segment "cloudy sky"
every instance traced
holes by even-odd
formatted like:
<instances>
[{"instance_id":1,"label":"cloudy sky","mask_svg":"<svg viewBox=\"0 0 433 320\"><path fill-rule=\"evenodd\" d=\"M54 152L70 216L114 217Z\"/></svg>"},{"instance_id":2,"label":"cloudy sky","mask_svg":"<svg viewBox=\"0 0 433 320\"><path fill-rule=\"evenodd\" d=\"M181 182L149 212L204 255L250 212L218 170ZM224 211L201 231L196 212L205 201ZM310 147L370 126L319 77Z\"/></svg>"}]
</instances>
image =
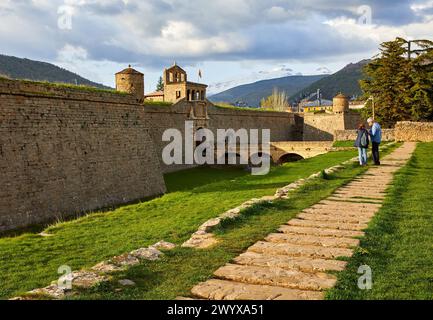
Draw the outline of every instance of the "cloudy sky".
<instances>
[{"instance_id":1,"label":"cloudy sky","mask_svg":"<svg viewBox=\"0 0 433 320\"><path fill-rule=\"evenodd\" d=\"M405 0L401 1L385 0L333 0L327 1L309 0L87 0L0 0L0 53L55 63L92 80L114 86L114 73L130 64L145 73L146 92L153 91L162 69L175 61L189 71L191 80L196 81L199 68L204 72L202 81L211 85L211 91L216 92L241 83L293 74L314 74L334 72L349 63L372 57L377 51L378 44L397 37L433 39L433 0Z\"/></svg>"}]
</instances>

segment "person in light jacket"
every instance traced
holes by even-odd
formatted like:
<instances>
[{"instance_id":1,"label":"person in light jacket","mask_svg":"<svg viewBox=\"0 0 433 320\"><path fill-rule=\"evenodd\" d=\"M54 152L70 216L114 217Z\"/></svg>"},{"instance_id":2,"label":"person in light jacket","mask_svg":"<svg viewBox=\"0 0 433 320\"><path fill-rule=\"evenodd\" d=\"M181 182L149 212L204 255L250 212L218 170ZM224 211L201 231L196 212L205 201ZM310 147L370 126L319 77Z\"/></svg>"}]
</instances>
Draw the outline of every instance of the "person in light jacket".
<instances>
[{"instance_id":1,"label":"person in light jacket","mask_svg":"<svg viewBox=\"0 0 433 320\"><path fill-rule=\"evenodd\" d=\"M357 147L359 152L359 157L360 165L362 166L366 166L367 164L367 152L369 145L369 133L366 128L364 123L363 123L359 125L357 132L357 138L355 142L355 147Z\"/></svg>"},{"instance_id":2,"label":"person in light jacket","mask_svg":"<svg viewBox=\"0 0 433 320\"><path fill-rule=\"evenodd\" d=\"M380 124L376 122L373 118L369 118L367 121L368 123L371 128L369 132L371 138L372 144L372 149L374 164L376 165L380 165L380 158L379 147L382 141L382 130Z\"/></svg>"}]
</instances>

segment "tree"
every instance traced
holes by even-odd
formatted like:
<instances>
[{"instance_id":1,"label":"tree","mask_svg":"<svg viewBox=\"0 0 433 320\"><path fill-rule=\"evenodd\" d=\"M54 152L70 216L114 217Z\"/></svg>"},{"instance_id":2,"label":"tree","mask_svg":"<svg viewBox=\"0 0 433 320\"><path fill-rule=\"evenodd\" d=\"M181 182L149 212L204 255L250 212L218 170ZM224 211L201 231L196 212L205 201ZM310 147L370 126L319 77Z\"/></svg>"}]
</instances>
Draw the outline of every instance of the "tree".
<instances>
[{"instance_id":1,"label":"tree","mask_svg":"<svg viewBox=\"0 0 433 320\"><path fill-rule=\"evenodd\" d=\"M164 84L163 79L164 78L160 77L157 84L156 89L156 91L162 91L163 93L164 89Z\"/></svg>"},{"instance_id":2,"label":"tree","mask_svg":"<svg viewBox=\"0 0 433 320\"><path fill-rule=\"evenodd\" d=\"M413 70L411 75L412 77L413 85L411 89L411 108L412 120L417 121L433 121L433 42L431 41L424 40L417 42L418 46L426 50L421 52L421 54L415 53L418 55L411 61Z\"/></svg>"},{"instance_id":3,"label":"tree","mask_svg":"<svg viewBox=\"0 0 433 320\"><path fill-rule=\"evenodd\" d=\"M265 99L265 98L262 99L260 104L261 108L270 109L277 111L287 111L291 108L288 102L288 97L287 95L284 91L280 92L276 87L273 91L272 95Z\"/></svg>"},{"instance_id":4,"label":"tree","mask_svg":"<svg viewBox=\"0 0 433 320\"><path fill-rule=\"evenodd\" d=\"M415 121L423 121L432 119L432 69L431 65L432 61L431 51L433 47L432 42L425 40L407 41L401 38L397 38L396 40L383 43L380 48L381 52L380 55L373 59L364 69L366 79L360 82L366 98L373 96L375 104L375 118L386 126L391 127L398 121L410 120ZM370 102L363 111L364 117L370 117L372 114L372 105ZM421 49L415 50L411 50L413 43ZM416 57L412 59L412 52Z\"/></svg>"}]
</instances>

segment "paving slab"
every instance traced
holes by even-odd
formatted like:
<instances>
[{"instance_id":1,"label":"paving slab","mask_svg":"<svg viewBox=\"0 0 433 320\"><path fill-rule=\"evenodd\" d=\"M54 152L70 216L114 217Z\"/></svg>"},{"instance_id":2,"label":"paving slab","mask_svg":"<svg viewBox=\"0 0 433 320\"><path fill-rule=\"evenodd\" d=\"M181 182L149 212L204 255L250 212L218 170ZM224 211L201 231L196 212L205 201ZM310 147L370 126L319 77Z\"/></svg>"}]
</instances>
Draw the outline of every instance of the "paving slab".
<instances>
[{"instance_id":1,"label":"paving slab","mask_svg":"<svg viewBox=\"0 0 433 320\"><path fill-rule=\"evenodd\" d=\"M305 290L314 290L319 291L331 288L334 286L337 280L336 277L325 273L307 273L294 270L287 270L279 268L233 265L235 264L229 264L217 270L214 275L220 279L259 285L266 285L279 286L285 288Z\"/></svg>"},{"instance_id":2,"label":"paving slab","mask_svg":"<svg viewBox=\"0 0 433 320\"><path fill-rule=\"evenodd\" d=\"M340 209L336 210L332 208L322 207L318 208L312 207L305 209L300 213L310 213L324 215L333 215L338 214L342 216L351 217L356 217L371 218L375 215L375 211L373 210L365 210L357 211Z\"/></svg>"},{"instance_id":3,"label":"paving slab","mask_svg":"<svg viewBox=\"0 0 433 320\"><path fill-rule=\"evenodd\" d=\"M368 224L368 223L371 219L367 217L357 216L346 216L343 214L326 214L326 215L314 213L302 213L298 215L298 218L306 220L322 221L327 222L338 222L345 223L364 224Z\"/></svg>"},{"instance_id":4,"label":"paving slab","mask_svg":"<svg viewBox=\"0 0 433 320\"><path fill-rule=\"evenodd\" d=\"M347 262L336 260L329 260L317 258L299 257L292 257L284 255L275 255L261 254L253 252L246 252L234 259L233 262L240 265L244 265L268 267L273 267L291 270L297 270L309 273L331 271L342 271L347 266Z\"/></svg>"},{"instance_id":5,"label":"paving slab","mask_svg":"<svg viewBox=\"0 0 433 320\"><path fill-rule=\"evenodd\" d=\"M341 257L351 257L353 254L353 250L347 248L325 247L321 246L305 245L301 245L289 243L275 243L260 241L250 247L247 251L251 252L275 255L282 255L298 257L308 257L326 259L335 259Z\"/></svg>"},{"instance_id":6,"label":"paving slab","mask_svg":"<svg viewBox=\"0 0 433 320\"><path fill-rule=\"evenodd\" d=\"M362 203L381 204L382 202L383 201L372 199L353 198L347 197L342 197L334 196L327 199L331 200L341 202L345 204L348 203L348 204L355 203Z\"/></svg>"},{"instance_id":7,"label":"paving slab","mask_svg":"<svg viewBox=\"0 0 433 320\"><path fill-rule=\"evenodd\" d=\"M360 231L364 230L369 226L366 224L343 223L338 222L320 221L309 220L297 219L292 219L286 224L293 226L314 227L321 228L334 229L343 230Z\"/></svg>"},{"instance_id":8,"label":"paving slab","mask_svg":"<svg viewBox=\"0 0 433 320\"><path fill-rule=\"evenodd\" d=\"M237 282L213 279L198 285L192 289L192 294L200 298L210 300L321 300L324 296L322 292L290 289L274 286L249 284Z\"/></svg>"},{"instance_id":9,"label":"paving slab","mask_svg":"<svg viewBox=\"0 0 433 320\"><path fill-rule=\"evenodd\" d=\"M327 247L345 248L349 248L354 247L359 245L359 240L352 238L346 238L338 237L340 238L322 236L314 235L301 235L294 233L279 233L275 234L271 234L264 239L268 242L279 243L288 243L306 245L311 245Z\"/></svg>"},{"instance_id":10,"label":"paving slab","mask_svg":"<svg viewBox=\"0 0 433 320\"><path fill-rule=\"evenodd\" d=\"M315 207L322 207L326 205L327 206L333 206L342 207L353 210L357 210L357 209L361 210L365 208L366 209L371 209L376 210L378 209L382 206L378 204L358 203L348 204L344 204L344 205L339 202L330 200L323 200L312 206Z\"/></svg>"},{"instance_id":11,"label":"paving slab","mask_svg":"<svg viewBox=\"0 0 433 320\"><path fill-rule=\"evenodd\" d=\"M351 237L360 237L364 236L364 232L360 231L344 230L324 228L308 227L295 226L283 225L278 230L279 232L288 233L302 234L309 235L314 235L332 237L344 237L342 238Z\"/></svg>"}]
</instances>

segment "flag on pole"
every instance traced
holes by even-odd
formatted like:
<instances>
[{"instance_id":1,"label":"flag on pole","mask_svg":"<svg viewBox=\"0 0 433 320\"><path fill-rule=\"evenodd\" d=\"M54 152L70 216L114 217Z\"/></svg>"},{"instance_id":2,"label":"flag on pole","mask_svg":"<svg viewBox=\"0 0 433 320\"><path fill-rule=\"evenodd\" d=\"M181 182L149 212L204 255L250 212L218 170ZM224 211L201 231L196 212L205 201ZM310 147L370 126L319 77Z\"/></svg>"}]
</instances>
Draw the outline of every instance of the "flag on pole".
<instances>
[{"instance_id":1,"label":"flag on pole","mask_svg":"<svg viewBox=\"0 0 433 320\"><path fill-rule=\"evenodd\" d=\"M198 75L201 80L202 77L202 72L200 68L198 74Z\"/></svg>"}]
</instances>

